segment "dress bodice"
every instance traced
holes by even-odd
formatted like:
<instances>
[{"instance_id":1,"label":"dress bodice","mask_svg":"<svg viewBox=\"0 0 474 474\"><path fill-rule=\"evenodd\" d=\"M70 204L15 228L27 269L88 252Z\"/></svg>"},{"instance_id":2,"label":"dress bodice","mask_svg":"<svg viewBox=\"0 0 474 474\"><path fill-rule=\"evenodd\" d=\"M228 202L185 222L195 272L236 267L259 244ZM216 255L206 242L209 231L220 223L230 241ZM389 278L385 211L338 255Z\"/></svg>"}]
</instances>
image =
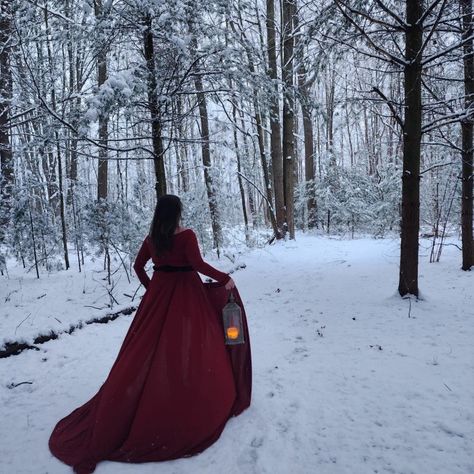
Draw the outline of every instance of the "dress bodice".
<instances>
[{"instance_id":1,"label":"dress bodice","mask_svg":"<svg viewBox=\"0 0 474 474\"><path fill-rule=\"evenodd\" d=\"M186 229L174 235L171 249L162 255L158 256L155 251L153 243L149 235L145 238L139 251L134 264L134 269L141 283L147 288L150 282L150 280L144 268L147 262L151 259L155 265L186 266L190 266L196 271L212 278L216 280L220 283L224 284L230 279L229 275L218 270L205 262L202 258L196 235L192 229Z\"/></svg>"}]
</instances>

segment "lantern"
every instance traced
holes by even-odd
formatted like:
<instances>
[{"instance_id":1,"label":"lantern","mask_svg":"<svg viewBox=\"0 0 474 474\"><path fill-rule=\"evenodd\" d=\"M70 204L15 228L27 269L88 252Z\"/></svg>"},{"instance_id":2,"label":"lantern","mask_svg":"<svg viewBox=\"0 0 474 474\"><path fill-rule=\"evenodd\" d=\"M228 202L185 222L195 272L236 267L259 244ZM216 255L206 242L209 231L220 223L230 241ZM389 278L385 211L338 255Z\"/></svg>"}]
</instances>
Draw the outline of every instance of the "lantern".
<instances>
[{"instance_id":1,"label":"lantern","mask_svg":"<svg viewBox=\"0 0 474 474\"><path fill-rule=\"evenodd\" d=\"M228 302L223 309L223 322L225 338L225 344L230 345L245 343L243 330L241 309L235 301L235 298L231 291Z\"/></svg>"}]
</instances>

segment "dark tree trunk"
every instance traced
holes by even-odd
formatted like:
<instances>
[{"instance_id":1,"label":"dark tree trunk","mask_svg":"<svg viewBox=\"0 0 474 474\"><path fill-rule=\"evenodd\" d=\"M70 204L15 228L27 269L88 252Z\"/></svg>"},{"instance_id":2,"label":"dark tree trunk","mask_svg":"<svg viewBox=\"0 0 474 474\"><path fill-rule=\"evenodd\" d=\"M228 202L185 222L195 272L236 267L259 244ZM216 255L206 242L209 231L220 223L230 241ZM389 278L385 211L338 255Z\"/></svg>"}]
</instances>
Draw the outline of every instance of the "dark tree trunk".
<instances>
[{"instance_id":1,"label":"dark tree trunk","mask_svg":"<svg viewBox=\"0 0 474 474\"><path fill-rule=\"evenodd\" d=\"M68 185L67 192L66 203L70 205L73 199L74 189L77 182L77 159L78 155L77 150L78 140L76 135L69 130L69 155L70 153L69 165L66 161L66 177ZM78 92L76 76L76 66L74 60L73 45L71 35L71 25L69 21L66 26L67 30L67 47L68 69L69 82L68 87L69 94L72 95L76 92ZM72 117L71 122L75 128L77 126L77 114L80 109L80 100L78 96L73 102L71 113ZM66 17L69 17L71 13L70 6L70 0L65 0L65 13Z\"/></svg>"},{"instance_id":2,"label":"dark tree trunk","mask_svg":"<svg viewBox=\"0 0 474 474\"><path fill-rule=\"evenodd\" d=\"M3 240L3 234L5 226L8 221L8 215L11 203L11 196L14 177L13 158L8 125L12 95L12 76L10 64L12 23L12 13L10 0L0 0L0 105L0 163L1 167L0 186L0 241Z\"/></svg>"},{"instance_id":3,"label":"dark tree trunk","mask_svg":"<svg viewBox=\"0 0 474 474\"><path fill-rule=\"evenodd\" d=\"M304 140L305 181L306 185L306 204L308 215L308 228L312 228L317 227L317 210L315 192L314 146L313 121L312 123L310 100L310 89L311 85L308 81L306 67L304 61L304 54L303 45L300 40L297 47L298 69L298 83L299 95L302 112ZM295 32L298 28L299 18L297 13L294 17L295 21Z\"/></svg>"},{"instance_id":4,"label":"dark tree trunk","mask_svg":"<svg viewBox=\"0 0 474 474\"><path fill-rule=\"evenodd\" d=\"M286 224L291 240L295 237L294 214L294 169L295 153L294 134L295 126L294 109L293 64L294 44L293 25L294 5L293 0L284 0L282 8L283 12L282 18L283 24L283 50L282 81L284 85L283 122L283 147L282 145L283 159L284 191Z\"/></svg>"},{"instance_id":5,"label":"dark tree trunk","mask_svg":"<svg viewBox=\"0 0 474 474\"><path fill-rule=\"evenodd\" d=\"M66 224L64 196L63 185L63 171L60 151L59 140L57 140L58 171L59 189L60 218L61 222L62 239L64 256L65 268L69 269L70 266L67 242L67 233Z\"/></svg>"},{"instance_id":6,"label":"dark tree trunk","mask_svg":"<svg viewBox=\"0 0 474 474\"><path fill-rule=\"evenodd\" d=\"M335 99L335 80L334 73L333 69L329 69L328 73L325 98L326 106L326 150L332 154L334 146L334 121Z\"/></svg>"},{"instance_id":7,"label":"dark tree trunk","mask_svg":"<svg viewBox=\"0 0 474 474\"><path fill-rule=\"evenodd\" d=\"M420 52L423 38L423 26L420 20L423 12L423 0L411 0L406 2L406 50L405 57L407 64L404 68L404 85L405 105L403 155L402 198L401 244L399 285L398 289L401 296L408 294L418 296L419 213L420 209L420 164L422 111L421 90L421 64L422 56Z\"/></svg>"},{"instance_id":8,"label":"dark tree trunk","mask_svg":"<svg viewBox=\"0 0 474 474\"><path fill-rule=\"evenodd\" d=\"M308 107L302 106L304 138L305 158L305 175L307 198L308 228L312 228L317 227L317 210L315 184L314 155L313 132L311 113Z\"/></svg>"},{"instance_id":9,"label":"dark tree trunk","mask_svg":"<svg viewBox=\"0 0 474 474\"><path fill-rule=\"evenodd\" d=\"M155 178L156 180L155 186L157 198L167 193L166 176L164 162L164 151L160 118L160 114L158 102L154 42L152 27L152 20L150 15L145 16L144 45L144 53L148 75L147 83L148 105L150 112L151 120L152 142L154 157Z\"/></svg>"},{"instance_id":10,"label":"dark tree trunk","mask_svg":"<svg viewBox=\"0 0 474 474\"><path fill-rule=\"evenodd\" d=\"M108 133L108 123L109 119L107 111L102 111L99 117L98 138L101 145L98 152L98 176L97 199L99 200L106 200L108 195L108 159L107 155ZM107 46L105 41L99 41L99 50L97 58L98 87L100 88L107 80ZM94 0L95 15L98 20L104 14L102 0Z\"/></svg>"},{"instance_id":11,"label":"dark tree trunk","mask_svg":"<svg viewBox=\"0 0 474 474\"><path fill-rule=\"evenodd\" d=\"M474 168L473 153L473 128L472 111L468 118L461 122L462 134L462 204L461 208L462 246L462 270L470 270L474 265L473 217L473 184L474 176L473 172ZM473 33L472 0L460 0L460 4L463 17L462 25L463 31L462 37L466 42L463 47L464 73L465 105L465 110L471 110L474 102L474 54L472 37Z\"/></svg>"},{"instance_id":12,"label":"dark tree trunk","mask_svg":"<svg viewBox=\"0 0 474 474\"><path fill-rule=\"evenodd\" d=\"M189 188L189 184L188 169L187 169L189 165L188 161L187 148L185 144L177 143L177 151L176 151L178 167L178 173L179 181L181 185L180 187L183 192L187 192ZM177 134L179 139L185 138L185 133L183 130L183 119L182 121L183 109L182 99L179 95L176 101L178 117L177 130Z\"/></svg>"},{"instance_id":13,"label":"dark tree trunk","mask_svg":"<svg viewBox=\"0 0 474 474\"><path fill-rule=\"evenodd\" d=\"M275 15L275 0L267 0L266 5L267 13L266 22L268 49L268 73L269 77L273 82L272 93L269 110L270 118L271 139L270 146L272 164L273 182L275 202L275 211L278 231L277 239L283 236L283 230L285 219L284 201L285 201L284 189L282 148L280 118L279 91L276 84L278 80L277 65L277 61Z\"/></svg>"}]
</instances>

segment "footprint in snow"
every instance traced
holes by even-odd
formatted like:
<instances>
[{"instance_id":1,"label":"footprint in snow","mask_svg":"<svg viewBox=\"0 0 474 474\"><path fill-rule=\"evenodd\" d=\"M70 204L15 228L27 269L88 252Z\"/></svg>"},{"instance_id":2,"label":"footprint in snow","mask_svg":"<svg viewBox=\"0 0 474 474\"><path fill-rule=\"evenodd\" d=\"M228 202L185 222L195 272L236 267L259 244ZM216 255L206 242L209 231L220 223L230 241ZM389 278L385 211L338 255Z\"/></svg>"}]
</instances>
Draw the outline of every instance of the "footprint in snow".
<instances>
[{"instance_id":1,"label":"footprint in snow","mask_svg":"<svg viewBox=\"0 0 474 474\"><path fill-rule=\"evenodd\" d=\"M300 405L298 401L293 401L288 407L288 413L292 416L293 416L299 411Z\"/></svg>"},{"instance_id":2,"label":"footprint in snow","mask_svg":"<svg viewBox=\"0 0 474 474\"><path fill-rule=\"evenodd\" d=\"M308 349L305 347L296 347L293 352L297 354L304 354L308 352Z\"/></svg>"},{"instance_id":3,"label":"footprint in snow","mask_svg":"<svg viewBox=\"0 0 474 474\"><path fill-rule=\"evenodd\" d=\"M253 448L258 448L262 446L264 441L264 439L262 436L258 436L253 438L250 444Z\"/></svg>"},{"instance_id":4,"label":"footprint in snow","mask_svg":"<svg viewBox=\"0 0 474 474\"><path fill-rule=\"evenodd\" d=\"M260 474L261 472L257 465L258 458L258 454L257 449L253 448L244 448L237 458L237 463L243 472L247 473Z\"/></svg>"},{"instance_id":5,"label":"footprint in snow","mask_svg":"<svg viewBox=\"0 0 474 474\"><path fill-rule=\"evenodd\" d=\"M307 347L305 346L298 346L293 349L291 353L287 358L290 364L294 364L303 361L305 358L309 357L309 351ZM303 341L299 341L297 342L301 342Z\"/></svg>"},{"instance_id":6,"label":"footprint in snow","mask_svg":"<svg viewBox=\"0 0 474 474\"><path fill-rule=\"evenodd\" d=\"M284 433L288 432L289 428L289 424L284 420L277 422L276 426L276 430L280 433Z\"/></svg>"}]
</instances>

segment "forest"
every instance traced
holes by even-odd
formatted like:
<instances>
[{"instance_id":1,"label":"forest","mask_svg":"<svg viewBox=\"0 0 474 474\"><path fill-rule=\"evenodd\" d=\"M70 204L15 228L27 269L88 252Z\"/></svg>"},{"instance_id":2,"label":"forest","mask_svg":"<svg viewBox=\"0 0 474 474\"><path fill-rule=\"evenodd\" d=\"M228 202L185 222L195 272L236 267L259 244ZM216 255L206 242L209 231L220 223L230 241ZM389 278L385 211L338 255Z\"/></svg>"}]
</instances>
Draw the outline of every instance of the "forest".
<instances>
[{"instance_id":1,"label":"forest","mask_svg":"<svg viewBox=\"0 0 474 474\"><path fill-rule=\"evenodd\" d=\"M431 261L439 260L446 235L460 235L460 265L464 271L473 267L473 112L474 76L472 0L370 0L280 0L1 0L0 29L1 260L3 273L8 255L36 274L70 268L81 271L86 253L100 255L109 274L117 264L130 266L142 237L147 233L156 197L170 192L183 197L186 223L196 229L205 248L220 253L237 233L252 248L263 234L267 241L294 239L297 230L347 236L368 235L375 237L401 233L399 293L418 295L418 253L420 236L432 238Z\"/></svg>"},{"instance_id":2,"label":"forest","mask_svg":"<svg viewBox=\"0 0 474 474\"><path fill-rule=\"evenodd\" d=\"M169 474L474 474L474 325L473 154L474 128L474 0L0 0L0 473Z\"/></svg>"}]
</instances>

